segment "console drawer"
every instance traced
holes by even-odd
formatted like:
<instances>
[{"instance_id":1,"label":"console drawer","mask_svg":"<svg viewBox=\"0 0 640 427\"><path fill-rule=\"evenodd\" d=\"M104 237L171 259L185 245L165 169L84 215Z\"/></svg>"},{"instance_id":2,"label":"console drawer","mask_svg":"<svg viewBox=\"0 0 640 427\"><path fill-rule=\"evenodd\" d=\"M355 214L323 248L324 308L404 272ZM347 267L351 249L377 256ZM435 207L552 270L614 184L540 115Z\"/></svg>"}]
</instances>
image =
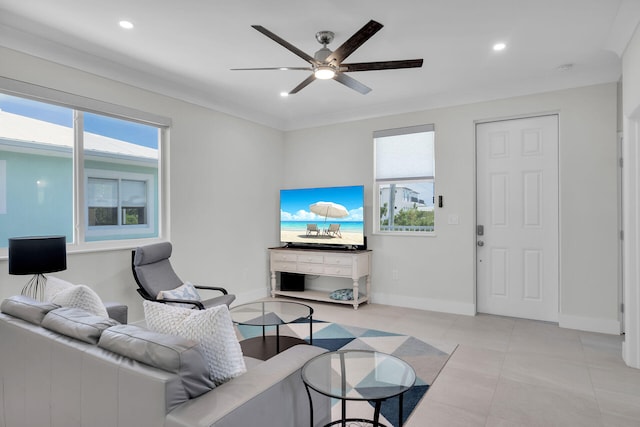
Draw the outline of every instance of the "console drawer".
<instances>
[{"instance_id":1,"label":"console drawer","mask_svg":"<svg viewBox=\"0 0 640 427\"><path fill-rule=\"evenodd\" d=\"M352 273L352 269L351 266L325 266L324 271L325 274L334 276L338 276L351 277Z\"/></svg>"},{"instance_id":2,"label":"console drawer","mask_svg":"<svg viewBox=\"0 0 640 427\"><path fill-rule=\"evenodd\" d=\"M271 266L272 266L271 270L276 271L297 272L297 264L294 262L278 261L272 260Z\"/></svg>"},{"instance_id":3,"label":"console drawer","mask_svg":"<svg viewBox=\"0 0 640 427\"><path fill-rule=\"evenodd\" d=\"M324 262L324 258L322 255L308 254L298 254L297 259L298 263L308 263L321 264Z\"/></svg>"},{"instance_id":4,"label":"console drawer","mask_svg":"<svg viewBox=\"0 0 640 427\"><path fill-rule=\"evenodd\" d=\"M325 264L336 265L345 265L349 266L352 265L352 257L350 256L325 256L324 258L324 262Z\"/></svg>"},{"instance_id":5,"label":"console drawer","mask_svg":"<svg viewBox=\"0 0 640 427\"><path fill-rule=\"evenodd\" d=\"M282 261L295 262L297 261L297 256L295 253L291 253L279 252L276 251L271 254L271 261L274 262Z\"/></svg>"},{"instance_id":6,"label":"console drawer","mask_svg":"<svg viewBox=\"0 0 640 427\"><path fill-rule=\"evenodd\" d=\"M324 268L322 264L305 263L298 263L297 266L297 272L298 272L306 274L322 274L324 270Z\"/></svg>"}]
</instances>

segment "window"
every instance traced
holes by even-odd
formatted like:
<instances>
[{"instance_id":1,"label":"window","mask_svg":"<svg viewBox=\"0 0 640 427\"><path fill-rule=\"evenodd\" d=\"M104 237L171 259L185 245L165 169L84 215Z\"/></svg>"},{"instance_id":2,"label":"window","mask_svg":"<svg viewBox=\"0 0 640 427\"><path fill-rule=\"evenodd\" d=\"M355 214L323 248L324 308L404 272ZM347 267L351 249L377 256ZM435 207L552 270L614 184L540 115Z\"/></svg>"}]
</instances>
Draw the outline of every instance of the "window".
<instances>
[{"instance_id":1,"label":"window","mask_svg":"<svg viewBox=\"0 0 640 427\"><path fill-rule=\"evenodd\" d=\"M434 140L435 132L432 124L380 131L374 131L374 172L375 176L374 195L374 232L380 233L420 235L433 232L435 228L434 207L434 185L435 181Z\"/></svg>"},{"instance_id":2,"label":"window","mask_svg":"<svg viewBox=\"0 0 640 427\"><path fill-rule=\"evenodd\" d=\"M93 240L105 237L122 236L145 233L154 234L155 215L149 215L148 212L154 212L154 202L155 176L148 174L137 174L100 170L86 169L86 221L87 225L86 236L89 240Z\"/></svg>"},{"instance_id":3,"label":"window","mask_svg":"<svg viewBox=\"0 0 640 427\"><path fill-rule=\"evenodd\" d=\"M168 124L168 120L151 120L143 113L78 97L72 100L76 104L88 104L91 111L59 105L62 101L42 102L21 96L0 93L0 204L0 248L6 248L9 237L32 235L65 235L68 243L154 238L160 237L160 149L163 130ZM116 117L114 110L121 110L128 118ZM7 79L0 79L0 88L5 83ZM100 107L105 107L105 114L99 113ZM60 94L63 98L72 95Z\"/></svg>"}]
</instances>

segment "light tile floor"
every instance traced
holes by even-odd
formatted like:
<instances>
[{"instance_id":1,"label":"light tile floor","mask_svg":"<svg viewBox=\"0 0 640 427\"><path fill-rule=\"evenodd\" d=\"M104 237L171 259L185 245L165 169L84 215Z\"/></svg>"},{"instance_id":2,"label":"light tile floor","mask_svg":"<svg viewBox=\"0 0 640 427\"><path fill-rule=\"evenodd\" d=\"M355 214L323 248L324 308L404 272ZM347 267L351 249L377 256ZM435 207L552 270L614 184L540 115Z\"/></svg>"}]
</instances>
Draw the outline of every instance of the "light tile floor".
<instances>
[{"instance_id":1,"label":"light tile floor","mask_svg":"<svg viewBox=\"0 0 640 427\"><path fill-rule=\"evenodd\" d=\"M458 344L456 350L426 395L407 422L405 427L444 426L476 426L499 427L516 426L640 426L640 370L627 367L621 357L622 337L560 328L550 323L487 315L463 316L373 304L360 306L357 311L349 306L306 302L315 308L314 318L351 325L411 335L425 341Z\"/></svg>"}]
</instances>

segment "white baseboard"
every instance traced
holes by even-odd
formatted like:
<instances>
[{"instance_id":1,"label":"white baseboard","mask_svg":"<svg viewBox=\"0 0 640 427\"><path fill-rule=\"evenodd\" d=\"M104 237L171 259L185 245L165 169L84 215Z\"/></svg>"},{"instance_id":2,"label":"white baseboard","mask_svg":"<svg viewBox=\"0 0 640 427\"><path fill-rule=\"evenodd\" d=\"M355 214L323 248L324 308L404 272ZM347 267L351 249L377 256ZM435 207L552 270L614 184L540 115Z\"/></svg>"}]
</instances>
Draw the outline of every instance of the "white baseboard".
<instances>
[{"instance_id":1,"label":"white baseboard","mask_svg":"<svg viewBox=\"0 0 640 427\"><path fill-rule=\"evenodd\" d=\"M568 315L560 313L559 316L559 327L600 333L620 335L621 331L621 326L618 320L585 317Z\"/></svg>"},{"instance_id":2,"label":"white baseboard","mask_svg":"<svg viewBox=\"0 0 640 427\"><path fill-rule=\"evenodd\" d=\"M371 302L373 303L447 313L472 316L476 316L476 309L474 304L454 301L432 299L393 295L384 293L372 293L371 298ZM621 331L621 326L619 321L610 319L594 318L561 314L559 314L559 326L563 328L618 335ZM264 298L270 295L269 289L263 288L237 294L234 304L242 304Z\"/></svg>"},{"instance_id":3,"label":"white baseboard","mask_svg":"<svg viewBox=\"0 0 640 427\"><path fill-rule=\"evenodd\" d=\"M431 311L473 316L476 314L475 305L471 304L453 301L431 299L392 295L383 293L372 293L371 298L371 303L418 309ZM270 291L266 289L259 289L236 294L235 305L253 301L263 298L270 295ZM308 290L325 291L328 293L332 290L315 287L306 286Z\"/></svg>"},{"instance_id":4,"label":"white baseboard","mask_svg":"<svg viewBox=\"0 0 640 427\"><path fill-rule=\"evenodd\" d=\"M393 295L373 292L371 300L372 303L382 304L410 308L439 312L472 316L476 315L476 309L474 304L445 300L440 300L425 298L418 298L414 297Z\"/></svg>"}]
</instances>

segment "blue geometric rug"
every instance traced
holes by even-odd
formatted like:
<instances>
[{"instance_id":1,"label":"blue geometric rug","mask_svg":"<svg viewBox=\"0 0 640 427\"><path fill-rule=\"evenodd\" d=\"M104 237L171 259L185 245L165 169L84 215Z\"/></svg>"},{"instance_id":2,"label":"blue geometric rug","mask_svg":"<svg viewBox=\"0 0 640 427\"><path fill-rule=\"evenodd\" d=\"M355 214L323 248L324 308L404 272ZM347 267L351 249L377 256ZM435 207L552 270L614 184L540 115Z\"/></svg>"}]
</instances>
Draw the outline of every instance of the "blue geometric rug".
<instances>
[{"instance_id":1,"label":"blue geometric rug","mask_svg":"<svg viewBox=\"0 0 640 427\"><path fill-rule=\"evenodd\" d=\"M403 423L405 422L427 391L455 349L457 345L443 344L430 344L411 336L321 321L313 320L313 344L331 351L352 349L373 350L393 355L407 362L416 371L416 381L414 386L403 395ZM388 426L398 427L398 399L394 398L382 402L380 422ZM374 402L349 401L347 405L347 417L369 418L373 416ZM280 326L280 335L297 337L309 341L309 323L305 320L290 324ZM246 339L261 335L263 329L253 326L237 326L240 339ZM333 403L333 420L340 418L340 406L336 399ZM275 328L267 329L267 334L275 334Z\"/></svg>"}]
</instances>

